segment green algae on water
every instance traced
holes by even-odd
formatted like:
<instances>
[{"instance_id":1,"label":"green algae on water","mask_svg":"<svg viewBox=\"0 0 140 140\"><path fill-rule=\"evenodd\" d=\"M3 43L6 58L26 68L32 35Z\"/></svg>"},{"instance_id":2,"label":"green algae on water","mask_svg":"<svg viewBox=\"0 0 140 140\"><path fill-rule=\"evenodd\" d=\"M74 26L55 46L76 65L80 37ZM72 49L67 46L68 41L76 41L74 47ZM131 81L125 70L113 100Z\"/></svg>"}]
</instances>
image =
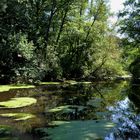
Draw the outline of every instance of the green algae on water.
<instances>
[{"instance_id":1,"label":"green algae on water","mask_svg":"<svg viewBox=\"0 0 140 140\"><path fill-rule=\"evenodd\" d=\"M98 121L92 120L88 120L86 121L54 121L49 125L53 127L45 128L40 128L40 131L44 132L49 135L48 138L48 139L57 140L89 140L104 139L104 138L111 130L111 129L116 125L108 121L102 120Z\"/></svg>"}]
</instances>

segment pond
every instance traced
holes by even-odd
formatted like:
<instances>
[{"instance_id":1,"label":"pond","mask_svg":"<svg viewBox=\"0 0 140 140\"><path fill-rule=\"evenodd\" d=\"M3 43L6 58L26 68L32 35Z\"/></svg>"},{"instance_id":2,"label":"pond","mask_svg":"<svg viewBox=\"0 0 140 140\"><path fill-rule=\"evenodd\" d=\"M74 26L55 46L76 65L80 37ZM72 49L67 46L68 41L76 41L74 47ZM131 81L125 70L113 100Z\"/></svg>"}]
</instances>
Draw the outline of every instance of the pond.
<instances>
[{"instance_id":1,"label":"pond","mask_svg":"<svg viewBox=\"0 0 140 140\"><path fill-rule=\"evenodd\" d=\"M71 83L44 83L41 85L35 87L33 86L26 88L26 85L22 88L9 88L5 90L0 90L0 140L72 140L103 140L101 139L109 140L140 139L140 85L132 85L128 82L112 82L108 83L104 82L97 83L83 82L73 82Z\"/></svg>"}]
</instances>

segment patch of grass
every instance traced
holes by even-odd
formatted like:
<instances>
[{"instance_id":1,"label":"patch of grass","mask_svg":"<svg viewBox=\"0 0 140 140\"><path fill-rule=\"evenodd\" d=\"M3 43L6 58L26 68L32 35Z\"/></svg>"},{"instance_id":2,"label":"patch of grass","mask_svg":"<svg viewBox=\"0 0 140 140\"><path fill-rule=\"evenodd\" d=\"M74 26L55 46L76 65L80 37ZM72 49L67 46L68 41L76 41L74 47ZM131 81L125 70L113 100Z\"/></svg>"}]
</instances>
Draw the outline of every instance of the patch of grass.
<instances>
[{"instance_id":1,"label":"patch of grass","mask_svg":"<svg viewBox=\"0 0 140 140\"><path fill-rule=\"evenodd\" d=\"M36 103L38 101L34 98L26 97L21 97L17 98L12 98L12 99L8 101L0 102L0 108L18 108L28 106Z\"/></svg>"},{"instance_id":2,"label":"patch of grass","mask_svg":"<svg viewBox=\"0 0 140 140\"><path fill-rule=\"evenodd\" d=\"M0 85L0 92L7 91L9 91L11 89L16 89L29 88L34 88L36 86L32 85Z\"/></svg>"},{"instance_id":3,"label":"patch of grass","mask_svg":"<svg viewBox=\"0 0 140 140\"><path fill-rule=\"evenodd\" d=\"M6 113L4 114L0 114L0 116L5 117L15 118L14 119L14 120L19 121L23 120L27 120L35 117L36 116L28 113Z\"/></svg>"}]
</instances>

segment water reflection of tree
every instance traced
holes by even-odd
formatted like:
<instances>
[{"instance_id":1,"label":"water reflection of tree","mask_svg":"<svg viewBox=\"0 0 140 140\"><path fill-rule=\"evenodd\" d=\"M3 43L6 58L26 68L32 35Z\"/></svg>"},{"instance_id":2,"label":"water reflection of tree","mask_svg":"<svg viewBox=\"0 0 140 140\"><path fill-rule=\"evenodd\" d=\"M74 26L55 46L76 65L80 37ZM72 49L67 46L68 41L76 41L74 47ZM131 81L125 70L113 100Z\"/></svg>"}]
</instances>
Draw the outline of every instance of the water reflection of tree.
<instances>
[{"instance_id":1,"label":"water reflection of tree","mask_svg":"<svg viewBox=\"0 0 140 140\"><path fill-rule=\"evenodd\" d=\"M66 111L62 112L55 112L50 114L54 121L55 120L82 120L96 119L108 117L106 106L113 105L114 103L122 98L121 92L124 87L124 84L122 83L116 83L118 84L110 83L101 83L95 84L97 83L93 84L78 84L70 86L63 87L63 89L59 96L62 100L55 106L58 107L67 107L65 106L70 105L73 107L68 108L69 110L73 109L73 111L67 112ZM81 106L86 107L80 111L78 106Z\"/></svg>"},{"instance_id":2,"label":"water reflection of tree","mask_svg":"<svg viewBox=\"0 0 140 140\"><path fill-rule=\"evenodd\" d=\"M132 84L130 87L129 95L129 99L133 102L138 112L140 112L140 85L136 84Z\"/></svg>"}]
</instances>

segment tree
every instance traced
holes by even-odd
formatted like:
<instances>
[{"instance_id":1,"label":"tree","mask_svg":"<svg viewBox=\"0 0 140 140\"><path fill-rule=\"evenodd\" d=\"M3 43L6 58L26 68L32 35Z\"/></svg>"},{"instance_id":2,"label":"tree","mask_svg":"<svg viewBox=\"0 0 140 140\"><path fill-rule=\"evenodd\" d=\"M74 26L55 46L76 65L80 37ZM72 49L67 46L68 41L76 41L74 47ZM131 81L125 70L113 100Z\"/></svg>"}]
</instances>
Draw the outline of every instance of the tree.
<instances>
[{"instance_id":1,"label":"tree","mask_svg":"<svg viewBox=\"0 0 140 140\"><path fill-rule=\"evenodd\" d=\"M86 0L84 4L79 2L75 7L71 7L73 8L72 12L69 12L68 15L67 22L65 23L65 27L63 31L63 33L59 42L58 51L60 55L61 61L61 65L63 69L63 73L65 77L69 78L73 76L73 77L77 78L78 77L87 77L92 76L96 78L102 77L108 73L108 75L112 73L112 74L116 73L115 68L116 70L115 63L118 64L118 62L114 60L119 58L119 50L117 50L117 43L119 42L113 41L111 42L113 43L109 43L109 39L110 37L109 33L108 18L110 13L106 2L102 0L98 1L94 0L96 1L90 1L90 3ZM108 68L107 67L108 60L113 60L112 62L113 65ZM109 51L116 54L117 57L112 59L111 54L110 55ZM82 9L82 12L79 10L79 13L78 10L79 9ZM81 7L82 4L82 8L77 8L77 7ZM114 49L114 52L110 51ZM113 67L114 65L114 69L112 69Z\"/></svg>"},{"instance_id":2,"label":"tree","mask_svg":"<svg viewBox=\"0 0 140 140\"><path fill-rule=\"evenodd\" d=\"M121 32L125 35L124 36L128 38L129 42L133 43L133 46L138 47L140 44L140 15L139 17L140 13L140 9L139 11L140 5L140 1L138 0L126 0L126 2L124 4L124 8L122 12L120 12L119 17L121 17L121 20L119 26L120 24L120 28Z\"/></svg>"},{"instance_id":3,"label":"tree","mask_svg":"<svg viewBox=\"0 0 140 140\"><path fill-rule=\"evenodd\" d=\"M2 10L0 10L0 53L3 55L0 59L1 74L4 78L7 74L7 81L11 81L13 78L16 81L23 81L23 82L39 80L56 80L64 77L69 79L74 78L85 78L91 76L95 78L101 78L108 74L113 74L118 73L116 66L113 70L113 68L115 63L120 64L118 60L121 52L117 50L117 43L114 38L109 28L108 24L108 20L110 13L108 8L108 4L106 0L80 0L32 0L12 0L8 1L2 0L0 3ZM111 53L115 53L116 58L112 57ZM109 60L112 60L112 62L109 66ZM9 74L5 73L6 68Z\"/></svg>"},{"instance_id":4,"label":"tree","mask_svg":"<svg viewBox=\"0 0 140 140\"><path fill-rule=\"evenodd\" d=\"M129 68L131 73L133 74L134 78L136 78L140 77L139 70L140 72L140 15L140 1L138 0L126 0L126 2L124 4L124 8L122 12L118 15L121 17L120 25L120 29L121 33L123 33L126 39L124 39L124 43L128 43L124 45L127 46L125 53L126 52L128 52L124 54L130 54L131 57L128 58L132 58L131 63Z\"/></svg>"}]
</instances>

